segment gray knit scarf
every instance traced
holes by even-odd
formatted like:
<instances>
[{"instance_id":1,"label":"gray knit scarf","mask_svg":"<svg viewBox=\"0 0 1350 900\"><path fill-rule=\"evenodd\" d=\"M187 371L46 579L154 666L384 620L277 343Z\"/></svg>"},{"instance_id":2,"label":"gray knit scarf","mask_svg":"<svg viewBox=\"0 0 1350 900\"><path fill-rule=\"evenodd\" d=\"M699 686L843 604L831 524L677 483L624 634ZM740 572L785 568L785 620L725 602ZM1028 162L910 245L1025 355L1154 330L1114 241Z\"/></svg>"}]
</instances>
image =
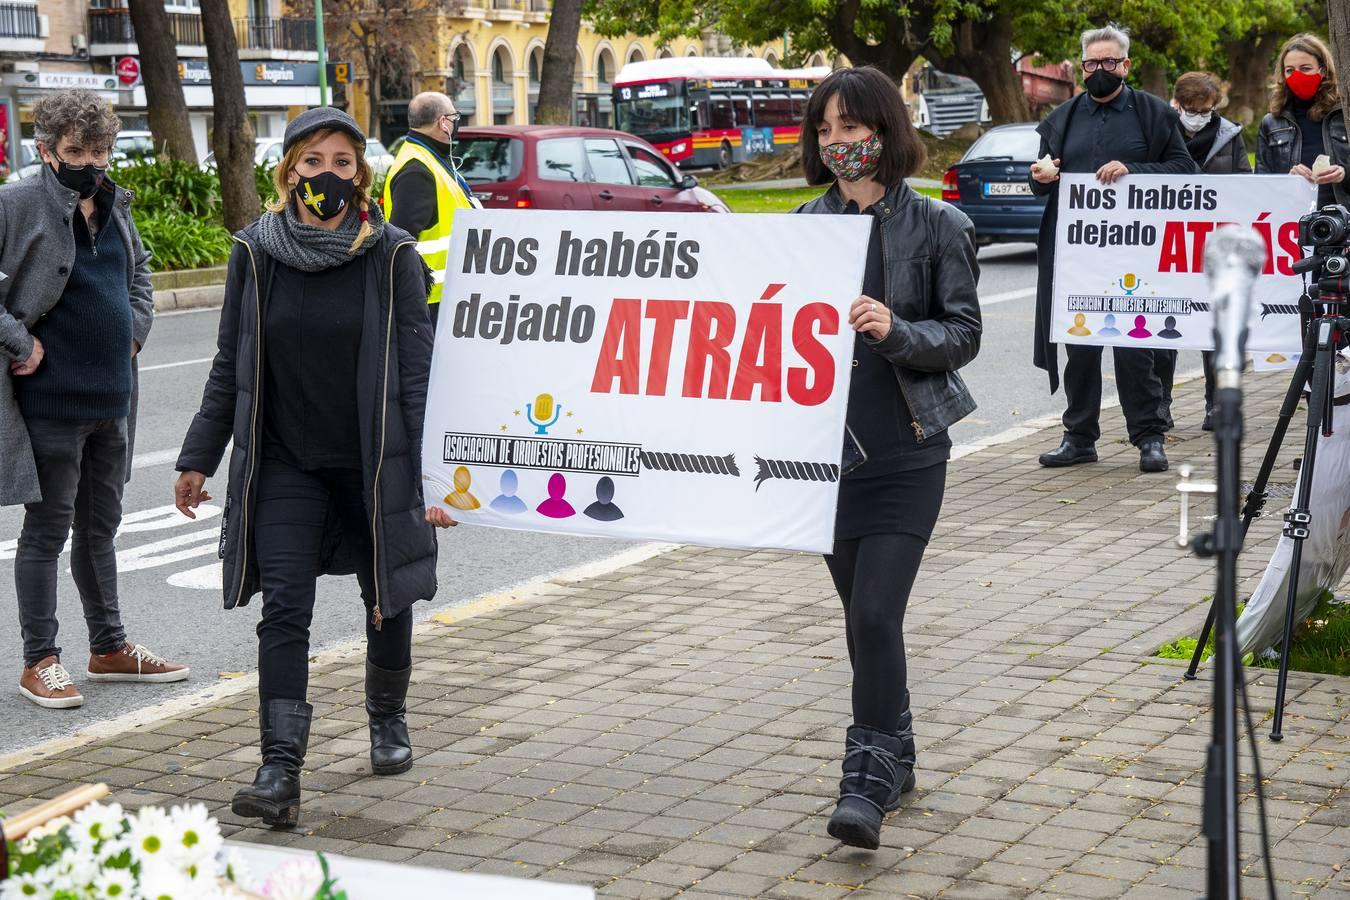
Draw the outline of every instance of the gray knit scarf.
<instances>
[{"instance_id":1,"label":"gray knit scarf","mask_svg":"<svg viewBox=\"0 0 1350 900\"><path fill-rule=\"evenodd\" d=\"M300 271L317 272L343 264L363 254L379 241L385 227L385 221L377 204L369 203L368 214L371 235L352 253L351 248L361 225L358 211L350 210L338 228L333 230L303 223L297 218L293 204L288 204L281 213L265 212L258 221L257 234L260 245L270 255L279 261Z\"/></svg>"}]
</instances>

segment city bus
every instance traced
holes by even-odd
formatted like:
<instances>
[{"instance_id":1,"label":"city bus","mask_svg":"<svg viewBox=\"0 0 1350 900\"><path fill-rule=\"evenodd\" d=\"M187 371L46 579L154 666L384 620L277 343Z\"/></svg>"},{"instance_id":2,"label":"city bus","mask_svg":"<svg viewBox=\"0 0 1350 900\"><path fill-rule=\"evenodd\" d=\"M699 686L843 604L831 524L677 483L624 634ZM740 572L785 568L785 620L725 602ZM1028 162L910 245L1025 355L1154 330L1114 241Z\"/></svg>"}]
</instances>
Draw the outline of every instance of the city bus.
<instances>
[{"instance_id":1,"label":"city bus","mask_svg":"<svg viewBox=\"0 0 1350 900\"><path fill-rule=\"evenodd\" d=\"M757 155L775 152L798 143L800 126L810 92L832 71L828 66L799 69L780 69L759 58L684 57L632 62L622 68L613 85L616 128L652 143L672 162L683 168L725 167Z\"/></svg>"}]
</instances>

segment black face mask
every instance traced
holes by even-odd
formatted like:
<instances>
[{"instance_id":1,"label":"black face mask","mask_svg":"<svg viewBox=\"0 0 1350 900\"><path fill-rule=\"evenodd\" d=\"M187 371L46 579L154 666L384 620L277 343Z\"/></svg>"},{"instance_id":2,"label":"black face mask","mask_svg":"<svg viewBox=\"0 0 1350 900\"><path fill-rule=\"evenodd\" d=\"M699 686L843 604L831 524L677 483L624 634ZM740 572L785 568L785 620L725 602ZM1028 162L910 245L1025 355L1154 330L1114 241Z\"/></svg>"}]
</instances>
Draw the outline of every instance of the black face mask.
<instances>
[{"instance_id":1,"label":"black face mask","mask_svg":"<svg viewBox=\"0 0 1350 900\"><path fill-rule=\"evenodd\" d=\"M71 167L53 153L58 163L56 174L58 182L65 187L76 192L81 200L91 198L101 186L107 171L107 167L97 167L90 165L75 168Z\"/></svg>"},{"instance_id":2,"label":"black face mask","mask_svg":"<svg viewBox=\"0 0 1350 900\"><path fill-rule=\"evenodd\" d=\"M327 220L337 215L347 208L355 192L354 179L342 177L330 171L326 171L315 176L300 178L295 189L295 195L298 203L306 208L321 220Z\"/></svg>"},{"instance_id":3,"label":"black face mask","mask_svg":"<svg viewBox=\"0 0 1350 900\"><path fill-rule=\"evenodd\" d=\"M1100 68L1085 78L1085 86L1090 94L1095 98L1101 99L1109 96L1119 88L1123 81L1123 77Z\"/></svg>"}]
</instances>

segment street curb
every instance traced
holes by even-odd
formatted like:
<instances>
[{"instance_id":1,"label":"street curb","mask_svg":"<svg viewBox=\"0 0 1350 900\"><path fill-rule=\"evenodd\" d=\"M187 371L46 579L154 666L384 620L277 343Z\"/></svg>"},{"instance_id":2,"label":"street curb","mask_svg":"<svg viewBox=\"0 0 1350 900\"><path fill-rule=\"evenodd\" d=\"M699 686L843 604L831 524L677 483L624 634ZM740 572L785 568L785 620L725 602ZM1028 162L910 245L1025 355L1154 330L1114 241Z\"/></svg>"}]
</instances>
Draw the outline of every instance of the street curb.
<instances>
[{"instance_id":1,"label":"street curb","mask_svg":"<svg viewBox=\"0 0 1350 900\"><path fill-rule=\"evenodd\" d=\"M0 773L89 744L100 739L132 731L188 711L209 706L257 687L258 676L255 670L240 677L212 684L196 692L151 705L87 727L69 735L47 741L0 756ZM414 636L529 600L548 595L552 585L573 583L600 576L675 549L681 545L652 542L571 568L538 576L504 590L481 596L434 614L414 627ZM313 656L310 662L311 669L339 661L357 652L364 652L365 638L359 637L333 646Z\"/></svg>"},{"instance_id":2,"label":"street curb","mask_svg":"<svg viewBox=\"0 0 1350 900\"><path fill-rule=\"evenodd\" d=\"M224 284L214 284L159 290L154 291L154 308L156 312L213 308L222 307L224 299Z\"/></svg>"}]
</instances>

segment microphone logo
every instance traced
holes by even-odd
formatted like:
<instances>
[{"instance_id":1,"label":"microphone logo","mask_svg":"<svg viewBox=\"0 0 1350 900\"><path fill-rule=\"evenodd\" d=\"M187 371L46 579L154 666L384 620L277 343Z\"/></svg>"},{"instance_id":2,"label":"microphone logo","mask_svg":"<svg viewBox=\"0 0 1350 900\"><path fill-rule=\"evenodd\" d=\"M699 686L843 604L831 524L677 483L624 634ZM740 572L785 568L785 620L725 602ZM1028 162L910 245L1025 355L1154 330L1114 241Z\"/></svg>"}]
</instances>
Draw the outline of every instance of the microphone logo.
<instances>
[{"instance_id":1,"label":"microphone logo","mask_svg":"<svg viewBox=\"0 0 1350 900\"><path fill-rule=\"evenodd\" d=\"M536 427L536 434L541 435L547 435L547 429L557 423L561 412L561 405L555 405L553 396L548 393L541 393L535 399L533 404L526 403L526 410L527 420Z\"/></svg>"},{"instance_id":2,"label":"microphone logo","mask_svg":"<svg viewBox=\"0 0 1350 900\"><path fill-rule=\"evenodd\" d=\"M1118 285L1123 290L1126 295L1131 295L1138 290L1141 284L1139 278L1133 273L1128 273L1118 280Z\"/></svg>"}]
</instances>

